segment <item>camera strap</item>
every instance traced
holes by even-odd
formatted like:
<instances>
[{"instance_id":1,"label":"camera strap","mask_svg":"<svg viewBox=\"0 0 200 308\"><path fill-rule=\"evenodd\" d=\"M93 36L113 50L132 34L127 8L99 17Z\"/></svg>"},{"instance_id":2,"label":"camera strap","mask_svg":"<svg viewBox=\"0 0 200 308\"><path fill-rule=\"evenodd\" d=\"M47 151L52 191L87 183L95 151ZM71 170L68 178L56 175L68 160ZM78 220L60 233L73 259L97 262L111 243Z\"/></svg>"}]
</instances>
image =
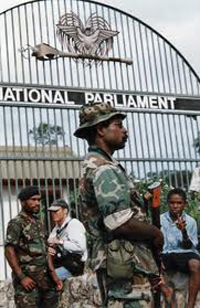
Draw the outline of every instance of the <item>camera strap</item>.
<instances>
[{"instance_id":1,"label":"camera strap","mask_svg":"<svg viewBox=\"0 0 200 308\"><path fill-rule=\"evenodd\" d=\"M56 232L56 237L59 238L61 233L62 233L62 232L68 225L70 223L72 219L70 219L61 229L57 229Z\"/></svg>"}]
</instances>

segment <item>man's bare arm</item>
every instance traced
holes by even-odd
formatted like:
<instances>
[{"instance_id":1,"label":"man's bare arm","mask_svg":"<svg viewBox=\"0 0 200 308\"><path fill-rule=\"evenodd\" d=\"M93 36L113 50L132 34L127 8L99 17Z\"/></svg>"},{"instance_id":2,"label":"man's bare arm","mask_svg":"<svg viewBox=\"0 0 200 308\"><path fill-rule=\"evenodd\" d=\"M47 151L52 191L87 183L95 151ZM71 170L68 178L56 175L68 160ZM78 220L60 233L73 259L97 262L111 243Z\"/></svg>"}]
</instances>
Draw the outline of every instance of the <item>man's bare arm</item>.
<instances>
[{"instance_id":1,"label":"man's bare arm","mask_svg":"<svg viewBox=\"0 0 200 308\"><path fill-rule=\"evenodd\" d=\"M158 228L154 226L138 220L132 217L128 221L114 230L113 229L113 233L114 237L119 238L124 238L128 240L137 241L146 241L150 242L153 246L159 249L162 249L163 243L163 237L162 233Z\"/></svg>"},{"instance_id":2,"label":"man's bare arm","mask_svg":"<svg viewBox=\"0 0 200 308\"><path fill-rule=\"evenodd\" d=\"M53 264L53 254L49 252L52 250L52 251L55 250L51 247L49 247L48 250L47 258L49 270L52 278L56 285L56 287L58 291L62 290L63 286L63 283L62 282L58 277L55 271Z\"/></svg>"},{"instance_id":3,"label":"man's bare arm","mask_svg":"<svg viewBox=\"0 0 200 308\"><path fill-rule=\"evenodd\" d=\"M5 251L5 255L8 262L13 271L17 277L20 277L23 273L20 266L19 267L18 261L14 248L11 246L6 246Z\"/></svg>"},{"instance_id":4,"label":"man's bare arm","mask_svg":"<svg viewBox=\"0 0 200 308\"><path fill-rule=\"evenodd\" d=\"M19 278L21 284L27 291L31 291L35 286L36 284L34 280L27 276L23 273L21 268L19 265L18 261L17 256L13 247L11 246L6 246L5 251L5 255L8 262L16 276Z\"/></svg>"}]
</instances>

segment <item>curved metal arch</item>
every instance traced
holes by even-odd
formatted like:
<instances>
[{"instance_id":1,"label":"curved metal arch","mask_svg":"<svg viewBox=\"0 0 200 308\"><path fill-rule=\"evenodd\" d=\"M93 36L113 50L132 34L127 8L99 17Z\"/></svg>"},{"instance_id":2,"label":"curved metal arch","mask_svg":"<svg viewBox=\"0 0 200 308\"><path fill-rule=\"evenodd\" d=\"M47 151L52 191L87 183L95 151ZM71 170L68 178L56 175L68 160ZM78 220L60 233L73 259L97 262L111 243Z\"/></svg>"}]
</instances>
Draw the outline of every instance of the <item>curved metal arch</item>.
<instances>
[{"instance_id":1,"label":"curved metal arch","mask_svg":"<svg viewBox=\"0 0 200 308\"><path fill-rule=\"evenodd\" d=\"M142 24L157 35L161 38L175 50L178 55L179 53L179 55L190 68L193 73L200 83L200 78L194 69L188 61L182 54L172 43L156 30L146 23L144 22L140 19L130 14L125 11L120 10L122 9L115 8L109 5L105 4L101 4L100 2L91 0L79 0L79 1L91 3L101 5L119 12L120 13L125 15L131 18L132 18ZM45 1L43 0L38 0L40 1Z\"/></svg>"},{"instance_id":2,"label":"curved metal arch","mask_svg":"<svg viewBox=\"0 0 200 308\"><path fill-rule=\"evenodd\" d=\"M115 8L112 6L107 4L103 4L97 1L89 0L78 0L78 1L91 3L95 4L112 9L131 18L132 18L142 24L157 35L161 38L175 50L177 54L181 57L191 70L200 83L200 78L193 67L191 65L187 59L185 57L172 43L156 30L146 23L144 22L140 19L130 14L125 11L120 10L122 9ZM1 16L3 14L18 7L24 6L35 2L40 2L47 1L49 0L35 0L33 1L29 1L25 3L20 4L12 7L13 8L8 9L3 12L0 13Z\"/></svg>"},{"instance_id":3,"label":"curved metal arch","mask_svg":"<svg viewBox=\"0 0 200 308\"><path fill-rule=\"evenodd\" d=\"M88 2L89 5L93 5L101 7L106 8L109 10L113 10L114 12L118 12L118 13L131 19L141 25L155 35L165 43L168 47L174 51L176 55L180 58L189 70L190 74L192 74L194 78L195 77L199 85L200 83L200 78L194 69L188 61L182 54L173 44L157 31L147 24L138 18L128 13L117 8L115 8L109 5L100 3L101 2L90 0L77 0L73 2L75 3L82 2L85 6ZM31 4L32 5L44 2L45 3L50 3L50 1L44 0L34 0L36 1L31 1L17 5L1 13L0 16L9 12L11 12L18 8L24 7ZM127 79L130 78L127 72ZM124 75L124 72L121 72L121 75ZM82 86L88 88L86 87L88 86L84 85ZM68 1L71 3L74 1ZM62 84L66 86L68 85L66 84ZM94 88L91 85L90 88ZM141 89L139 89L143 91L145 90ZM155 92L151 90L150 92ZM124 90L128 90L130 89L126 89ZM146 91L148 92L148 88ZM199 95L199 91L198 89L198 93ZM53 2L52 0L51 3ZM157 92L159 91L154 91Z\"/></svg>"}]
</instances>

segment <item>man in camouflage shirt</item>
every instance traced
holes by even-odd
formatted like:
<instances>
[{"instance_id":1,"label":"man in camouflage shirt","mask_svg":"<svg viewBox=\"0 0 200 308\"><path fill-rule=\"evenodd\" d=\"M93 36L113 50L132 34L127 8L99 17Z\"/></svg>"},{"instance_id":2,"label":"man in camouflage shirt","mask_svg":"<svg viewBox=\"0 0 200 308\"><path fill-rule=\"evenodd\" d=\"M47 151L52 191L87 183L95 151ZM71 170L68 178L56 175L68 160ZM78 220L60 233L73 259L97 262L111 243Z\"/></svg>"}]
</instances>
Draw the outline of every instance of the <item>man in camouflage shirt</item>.
<instances>
[{"instance_id":1,"label":"man in camouflage shirt","mask_svg":"<svg viewBox=\"0 0 200 308\"><path fill-rule=\"evenodd\" d=\"M8 223L6 240L5 243L5 255L12 269L12 276L15 293L15 303L17 308L56 308L58 303L58 292L62 287L62 282L53 278L56 276L49 277L50 274L47 262L46 237L43 223L39 220L40 196L37 186L29 186L22 189L18 196L18 197L21 202L22 210L17 216Z\"/></svg>"},{"instance_id":2,"label":"man in camouflage shirt","mask_svg":"<svg viewBox=\"0 0 200 308\"><path fill-rule=\"evenodd\" d=\"M152 307L152 299L149 281L159 276L158 269L151 252L151 247L161 248L163 243L162 233L158 229L147 222L146 215L139 195L135 189L133 184L123 168L112 156L115 151L124 148L126 142L128 137L127 130L123 127L122 120L127 116L117 111L116 109L105 103L98 103L83 106L80 112L80 127L75 131L74 135L79 138L86 139L89 145L89 151L83 163L83 174L80 184L80 190L79 205L83 221L89 233L91 266L93 270L97 273L97 278L101 292L103 307L116 308L142 308Z\"/></svg>"}]
</instances>

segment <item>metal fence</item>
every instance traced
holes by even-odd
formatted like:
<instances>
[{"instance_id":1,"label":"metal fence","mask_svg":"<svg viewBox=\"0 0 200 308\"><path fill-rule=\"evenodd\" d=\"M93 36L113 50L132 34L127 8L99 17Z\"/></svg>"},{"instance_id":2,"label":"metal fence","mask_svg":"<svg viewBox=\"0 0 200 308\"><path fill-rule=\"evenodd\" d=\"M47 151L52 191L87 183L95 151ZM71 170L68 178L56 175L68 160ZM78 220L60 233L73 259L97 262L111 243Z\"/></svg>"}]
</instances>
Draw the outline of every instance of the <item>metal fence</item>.
<instances>
[{"instance_id":1,"label":"metal fence","mask_svg":"<svg viewBox=\"0 0 200 308\"><path fill-rule=\"evenodd\" d=\"M43 214L48 229L50 229L50 221L46 211L49 205L55 198L62 197L71 199L73 211L77 212L76 204L78 181L81 174L81 161L87 150L87 143L74 137L73 133L78 124L78 108L48 108L19 105L9 106L1 103L0 108L1 117L0 121L1 139L0 154L1 158L0 165L0 179L1 205L0 218L1 222L0 235L0 252L3 257L3 243L5 235L5 229L8 221L18 213L20 206L17 200L17 194L24 185L34 184L39 185L43 198ZM168 181L169 185L182 187L187 189L189 185L192 171L198 165L199 159L198 144L200 128L200 114L192 112L186 114L180 111L170 111L166 112L147 110L126 110L127 118L123 121L129 132L128 142L124 150L120 150L116 155L126 169L129 175L133 176L137 181L153 178L164 178ZM10 275L4 259L0 266L3 280L5 274ZM45 129L45 125L41 127L41 123L53 128L53 132Z\"/></svg>"},{"instance_id":2,"label":"metal fence","mask_svg":"<svg viewBox=\"0 0 200 308\"><path fill-rule=\"evenodd\" d=\"M10 276L10 270L4 258L3 246L7 222L19 212L20 208L16 195L23 186L31 184L39 185L42 196L42 214L48 230L52 227L46 210L53 199L60 197L70 198L73 211L77 214L76 202L78 182L81 175L81 162L87 150L87 143L72 136L78 125L78 106L62 103L62 96L57 92L58 105L49 98L56 90L65 89L79 93L86 92L91 93L100 92L110 98L109 93L134 94L166 97L167 96L188 100L192 107L192 99L200 102L200 79L188 62L173 45L153 29L135 17L114 8L91 1L73 0L48 0L44 1L35 1L20 5L0 14L0 193L0 260L0 280ZM130 175L138 181L155 177L165 178L169 185L182 187L188 189L192 172L199 163L200 133L200 116L199 107L191 111L129 107L125 106L122 111L127 113L127 117L124 121L129 133L129 138L125 148L115 154ZM88 33L92 35L95 30L107 30L114 35L96 47L95 55L104 59L96 61L90 57L80 58L65 56L65 53L81 51L70 36L66 36L60 31L67 17L74 31L78 25L82 30L82 35ZM38 88L54 90L45 97L48 104L38 102ZM45 44L54 49L55 54L38 54ZM83 103L81 94L78 98L79 105ZM26 89L28 88L32 94L31 98Z\"/></svg>"},{"instance_id":3,"label":"metal fence","mask_svg":"<svg viewBox=\"0 0 200 308\"><path fill-rule=\"evenodd\" d=\"M114 8L91 1L71 0L43 0L22 4L0 15L0 26L1 30L0 43L0 66L1 70L0 79L2 83L34 84L73 87L88 89L101 89L143 92L194 95L200 95L199 78L187 61L173 45L148 25L135 17ZM66 43L72 47L65 37L62 42L58 34L58 26L62 21L63 15L72 13L78 15L77 19L71 17L72 21L71 26L81 26L83 33L87 29L94 32L98 27L105 28L107 24L110 30L118 32L113 38L113 46L109 53L112 58L132 59L132 66L116 61L107 61L91 63L66 57L59 57L51 61L37 61L36 57L32 56L32 50L28 46L35 47L42 43L48 44L58 50L67 51Z\"/></svg>"}]
</instances>

